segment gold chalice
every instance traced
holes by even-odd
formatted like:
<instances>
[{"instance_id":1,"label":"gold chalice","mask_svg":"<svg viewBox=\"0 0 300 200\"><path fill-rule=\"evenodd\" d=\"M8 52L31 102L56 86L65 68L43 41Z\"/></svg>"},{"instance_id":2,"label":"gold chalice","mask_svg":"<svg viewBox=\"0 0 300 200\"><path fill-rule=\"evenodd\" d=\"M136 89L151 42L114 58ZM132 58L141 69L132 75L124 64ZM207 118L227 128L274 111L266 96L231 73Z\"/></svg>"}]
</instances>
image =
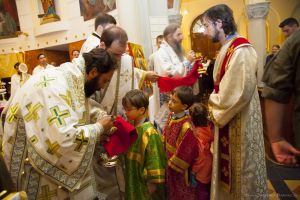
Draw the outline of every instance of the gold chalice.
<instances>
[{"instance_id":1,"label":"gold chalice","mask_svg":"<svg viewBox=\"0 0 300 200\"><path fill-rule=\"evenodd\" d=\"M104 166L105 167L115 167L119 162L118 155L115 155L111 157L105 152L106 153L100 153L100 164ZM111 136L117 129L118 128L114 126L108 131L109 132L105 134L108 136Z\"/></svg>"}]
</instances>

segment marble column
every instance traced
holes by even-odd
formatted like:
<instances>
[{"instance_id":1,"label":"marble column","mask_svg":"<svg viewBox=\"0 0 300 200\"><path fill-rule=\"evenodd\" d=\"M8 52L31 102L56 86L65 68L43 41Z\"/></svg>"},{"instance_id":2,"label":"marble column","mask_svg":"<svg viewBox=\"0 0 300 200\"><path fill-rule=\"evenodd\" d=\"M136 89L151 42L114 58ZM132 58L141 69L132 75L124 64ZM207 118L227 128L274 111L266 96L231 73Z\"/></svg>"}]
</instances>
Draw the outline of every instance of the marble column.
<instances>
[{"instance_id":1,"label":"marble column","mask_svg":"<svg viewBox=\"0 0 300 200\"><path fill-rule=\"evenodd\" d=\"M184 17L180 14L180 10L181 0L174 0L173 2L173 6L172 8L168 10L169 23L175 23L181 25L182 21L182 17Z\"/></svg>"},{"instance_id":2,"label":"marble column","mask_svg":"<svg viewBox=\"0 0 300 200\"><path fill-rule=\"evenodd\" d=\"M263 88L263 84L261 80L262 78L265 63L266 53L266 17L268 13L269 9L269 2L261 2L259 3L255 3L246 5L248 19L249 19L248 29L249 39L256 51L258 56L258 70L257 74L258 78L258 86Z\"/></svg>"},{"instance_id":3,"label":"marble column","mask_svg":"<svg viewBox=\"0 0 300 200\"><path fill-rule=\"evenodd\" d=\"M157 49L156 42L156 38L158 35L162 35L165 28L169 23L168 15L167 0L150 0L152 1L148 1L149 9L149 17L151 33L152 47L152 52L156 51Z\"/></svg>"},{"instance_id":4,"label":"marble column","mask_svg":"<svg viewBox=\"0 0 300 200\"><path fill-rule=\"evenodd\" d=\"M128 35L128 41L134 43L138 44L142 46L145 54L147 56L150 54L151 50L151 42L150 29L148 13L147 1L135 0L116 0L116 5L118 14L117 15L118 21L120 26L125 29Z\"/></svg>"}]
</instances>

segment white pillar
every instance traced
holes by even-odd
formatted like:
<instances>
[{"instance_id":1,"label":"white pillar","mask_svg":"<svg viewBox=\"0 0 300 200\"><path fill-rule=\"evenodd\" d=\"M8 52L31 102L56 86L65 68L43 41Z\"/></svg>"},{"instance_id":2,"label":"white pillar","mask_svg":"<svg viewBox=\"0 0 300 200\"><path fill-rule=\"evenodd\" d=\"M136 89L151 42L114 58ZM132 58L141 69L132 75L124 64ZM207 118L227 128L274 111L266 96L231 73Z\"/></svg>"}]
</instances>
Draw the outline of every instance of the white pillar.
<instances>
[{"instance_id":1,"label":"white pillar","mask_svg":"<svg viewBox=\"0 0 300 200\"><path fill-rule=\"evenodd\" d=\"M149 20L148 9L147 1L143 0L116 0L116 5L118 12L118 17L119 25L126 30L128 37L129 42L130 42L142 45L146 58L150 55L151 51L151 40Z\"/></svg>"},{"instance_id":2,"label":"white pillar","mask_svg":"<svg viewBox=\"0 0 300 200\"><path fill-rule=\"evenodd\" d=\"M150 0L152 1L148 1L149 7L149 15L152 16L167 16L168 12L167 4L167 0Z\"/></svg>"},{"instance_id":3,"label":"white pillar","mask_svg":"<svg viewBox=\"0 0 300 200\"><path fill-rule=\"evenodd\" d=\"M248 18L249 20L248 29L249 39L253 45L257 53L258 57L258 74L257 72L258 80L258 86L262 88L263 84L262 81L261 81L264 69L266 53L266 17L268 13L269 9L269 2L262 2L258 3L250 4L246 5Z\"/></svg>"},{"instance_id":4,"label":"white pillar","mask_svg":"<svg viewBox=\"0 0 300 200\"><path fill-rule=\"evenodd\" d=\"M180 10L181 0L173 0L173 8L168 10L169 23L175 23L181 26L182 21L182 17L184 17L180 14Z\"/></svg>"},{"instance_id":5,"label":"white pillar","mask_svg":"<svg viewBox=\"0 0 300 200\"><path fill-rule=\"evenodd\" d=\"M116 6L118 10L118 12L119 26L120 26L126 30L128 37L129 41L134 43L141 44L141 39L140 18L140 11L138 10L139 6L139 0L125 0L127 1L121 0L116 0Z\"/></svg>"},{"instance_id":6,"label":"white pillar","mask_svg":"<svg viewBox=\"0 0 300 200\"><path fill-rule=\"evenodd\" d=\"M169 23L168 15L167 0L150 0L152 1L148 1L149 9L149 15L150 27L152 46L152 52L153 52L157 49L156 42L156 38L158 35L162 35L165 28Z\"/></svg>"}]
</instances>

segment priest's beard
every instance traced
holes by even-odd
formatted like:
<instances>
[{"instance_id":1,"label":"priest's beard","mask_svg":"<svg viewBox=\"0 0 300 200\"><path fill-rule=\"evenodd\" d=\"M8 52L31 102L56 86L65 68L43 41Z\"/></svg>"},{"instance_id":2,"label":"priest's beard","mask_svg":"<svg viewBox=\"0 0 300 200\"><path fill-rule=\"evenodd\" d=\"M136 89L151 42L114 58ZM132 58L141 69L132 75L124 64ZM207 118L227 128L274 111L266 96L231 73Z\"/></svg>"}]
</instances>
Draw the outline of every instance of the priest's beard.
<instances>
[{"instance_id":1,"label":"priest's beard","mask_svg":"<svg viewBox=\"0 0 300 200\"><path fill-rule=\"evenodd\" d=\"M94 94L97 90L97 88L98 82L100 78L100 75L90 80L86 81L86 83L84 85L85 96L88 97L89 97Z\"/></svg>"},{"instance_id":2,"label":"priest's beard","mask_svg":"<svg viewBox=\"0 0 300 200\"><path fill-rule=\"evenodd\" d=\"M175 52L178 57L179 57L180 61L183 61L184 59L184 53L181 43L177 42L173 41L175 42L170 42L169 44Z\"/></svg>"},{"instance_id":3,"label":"priest's beard","mask_svg":"<svg viewBox=\"0 0 300 200\"><path fill-rule=\"evenodd\" d=\"M219 36L220 32L219 31L215 29L215 33L212 38L212 42L214 43L218 43L219 41Z\"/></svg>"}]
</instances>

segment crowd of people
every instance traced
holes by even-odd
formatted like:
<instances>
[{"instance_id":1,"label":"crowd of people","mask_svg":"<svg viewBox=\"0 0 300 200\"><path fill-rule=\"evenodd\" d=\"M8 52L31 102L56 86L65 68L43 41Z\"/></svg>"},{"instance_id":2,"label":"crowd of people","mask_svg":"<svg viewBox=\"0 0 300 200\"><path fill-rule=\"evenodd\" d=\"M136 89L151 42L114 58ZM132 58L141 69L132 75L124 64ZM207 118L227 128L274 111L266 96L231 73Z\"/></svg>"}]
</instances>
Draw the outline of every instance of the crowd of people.
<instances>
[{"instance_id":1,"label":"crowd of people","mask_svg":"<svg viewBox=\"0 0 300 200\"><path fill-rule=\"evenodd\" d=\"M179 24L169 24L157 39L158 49L150 57L150 70L146 71L134 67L133 59L126 52L128 38L125 30L117 26L116 20L109 14L99 14L95 20L95 30L79 50L72 51L72 60L57 67L48 64L44 54L38 54L39 65L34 69L32 76L23 77L19 62L14 66L18 72L13 79L18 83L2 114L0 127L1 155L0 164L1 172L1 190L27 195L28 199L147 199L193 200L220 199L268 199L268 195L263 130L263 123L257 84L257 55L255 49L248 40L238 34L232 10L226 4L219 4L208 9L200 15L205 35L214 42L219 42L222 46L211 67L196 59L193 50L185 54L181 44L183 37ZM263 89L262 96L266 102L266 124L276 161L290 165L295 165L300 152L283 138L282 117L287 104L294 98L294 121L296 140L299 140L299 99L299 80L297 68L299 64L299 30L297 21L288 20L279 25L289 38L278 52L274 52L267 61L263 80L267 86ZM105 161L111 166L103 165L100 155L107 153L106 144L117 134L116 120L124 127L117 144L130 143L123 153L109 157ZM141 88L145 80L153 83L153 94L150 98ZM196 93L191 85L199 85L207 96L205 100ZM214 81L205 88L203 78L208 76ZM132 125L135 129L136 136L127 139ZM118 121L118 117L123 117L125 121ZM273 45L278 49L279 45Z\"/></svg>"}]
</instances>

